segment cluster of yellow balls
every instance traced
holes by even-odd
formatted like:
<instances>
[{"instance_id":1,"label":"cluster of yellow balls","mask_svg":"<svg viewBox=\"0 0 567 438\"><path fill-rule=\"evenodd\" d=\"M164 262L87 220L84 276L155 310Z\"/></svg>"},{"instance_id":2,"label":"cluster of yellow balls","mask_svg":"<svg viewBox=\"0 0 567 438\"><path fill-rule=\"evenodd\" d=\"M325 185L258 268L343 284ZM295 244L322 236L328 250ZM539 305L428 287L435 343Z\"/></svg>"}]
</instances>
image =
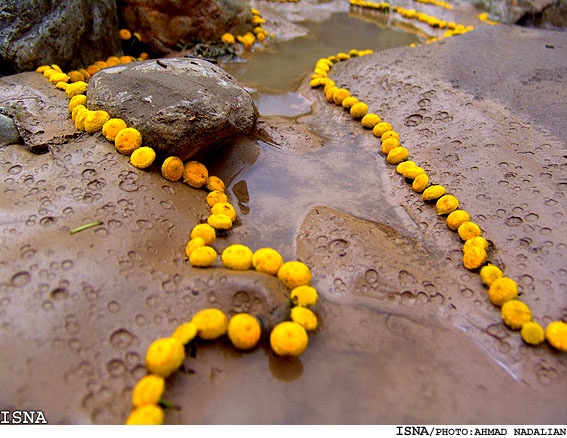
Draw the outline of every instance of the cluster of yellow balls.
<instances>
[{"instance_id":1,"label":"cluster of yellow balls","mask_svg":"<svg viewBox=\"0 0 567 438\"><path fill-rule=\"evenodd\" d=\"M453 6L443 1L439 0L415 0L415 1L426 4L430 4L438 6L451 10L453 10Z\"/></svg>"},{"instance_id":2,"label":"cluster of yellow balls","mask_svg":"<svg viewBox=\"0 0 567 438\"><path fill-rule=\"evenodd\" d=\"M247 350L253 348L259 341L261 334L261 328L257 319L246 313L236 314L229 320L223 312L217 309L206 309L199 312L189 321L178 326L170 337L158 339L151 344L146 352L145 363L148 374L138 381L132 393L132 401L133 409L125 424L130 425L153 425L162 424L164 419L164 412L160 405L165 387L165 379L174 373L181 366L185 359L185 346L198 337L204 340L213 340L227 334L234 346L240 349Z\"/></svg>"},{"instance_id":3,"label":"cluster of yellow balls","mask_svg":"<svg viewBox=\"0 0 567 438\"><path fill-rule=\"evenodd\" d=\"M307 345L307 331L314 331L317 327L317 317L308 307L316 303L318 295L315 289L311 285L312 278L310 268L300 261L289 261L284 263L281 255L275 250L271 248L261 248L254 252L246 246L241 244L233 244L224 249L221 255L222 264L227 268L239 271L253 270L277 277L290 291L290 302L296 306L291 309L290 317L292 321L281 323L273 331L271 337L271 345L276 354L297 356L303 352ZM193 267L204 268L212 265L217 259L218 253L212 246L217 237L217 232L226 229L217 227L217 221L220 225L225 221L229 222L232 217L221 217L231 215L236 220L236 214L232 205L227 202L226 194L216 190L209 193L207 199L212 211L206 223L195 225L190 234L190 239L185 249L185 253ZM211 220L216 215L222 216Z\"/></svg>"},{"instance_id":4,"label":"cluster of yellow balls","mask_svg":"<svg viewBox=\"0 0 567 438\"><path fill-rule=\"evenodd\" d=\"M366 54L366 51L351 50L348 55L342 53L318 60L310 81L310 86L314 88L323 86L327 101L343 107L355 119L360 119L362 127L369 130L381 140L381 150L388 164L397 166L396 171L412 184L412 189L417 193L421 193L424 201L430 203L434 202L438 215L447 215L447 225L452 231L456 231L464 243L463 250L463 265L470 270L477 270L482 267L480 273L483 284L489 288L488 295L490 300L495 306L502 307L501 316L505 323L513 329L521 329L522 340L533 345L541 344L546 338L553 347L562 351L567 351L567 324L560 321L551 322L545 330L536 322L532 321L531 313L527 305L517 299L517 285L514 280L504 277L502 271L497 267L487 263L489 246L488 241L482 237L482 232L479 226L470 220L470 216L466 211L458 209L459 201L455 196L448 194L446 188L437 184L430 184L429 177L423 168L409 160L409 150L401 145L400 136L388 122L384 122L377 114L368 113L368 105L350 94L349 90L338 87L327 75L336 62L357 55Z\"/></svg>"},{"instance_id":5,"label":"cluster of yellow balls","mask_svg":"<svg viewBox=\"0 0 567 438\"><path fill-rule=\"evenodd\" d=\"M253 15L252 23L254 27L252 32L248 32L244 35L239 35L235 38L231 33L222 34L221 41L230 44L235 44L236 41L240 42L246 50L250 51L256 41L263 43L268 36L268 32L262 28L262 24L266 23L266 20L262 18L260 12L251 6L251 11ZM270 39L274 37L273 33L269 33Z\"/></svg>"},{"instance_id":6,"label":"cluster of yellow balls","mask_svg":"<svg viewBox=\"0 0 567 438\"><path fill-rule=\"evenodd\" d=\"M387 3L375 3L370 1L358 0L350 0L350 5L364 8L375 9L383 11L388 11L390 10L399 14L404 18L413 19L423 22L434 28L447 29L441 37L437 38L429 38L426 43L430 43L446 37L463 34L475 28L472 26L466 26L452 22L448 22L412 9L406 9L396 6L391 6Z\"/></svg>"},{"instance_id":7,"label":"cluster of yellow balls","mask_svg":"<svg viewBox=\"0 0 567 438\"><path fill-rule=\"evenodd\" d=\"M246 313L237 313L229 319L221 310L212 308L200 311L188 322L179 325L170 337L157 339L149 347L146 354L145 363L148 374L137 383L133 391L132 398L133 409L125 424L130 425L152 425L163 424L164 412L160 404L164 404L162 398L165 386L165 379L175 372L185 361L185 346L198 337L204 340L213 340L227 335L234 346L242 350L250 350L257 346L262 334L262 326L255 317ZM311 272L306 265L298 261L283 263L281 255L271 248L263 248L253 253L243 245L234 244L228 247L222 254L222 261L227 268L238 270L253 269L271 275L276 275L281 282L291 290L290 300L293 305L289 315L291 320L278 323L270 333L270 345L275 354L282 356L298 356L304 352L308 344L308 332L317 329L317 317L308 307L316 303L318 295L315 289L311 286ZM200 246L206 237L210 241L214 236L209 229L205 228L194 228L188 251L191 255L205 246ZM195 243L199 239L198 245L195 249L191 243Z\"/></svg>"}]
</instances>

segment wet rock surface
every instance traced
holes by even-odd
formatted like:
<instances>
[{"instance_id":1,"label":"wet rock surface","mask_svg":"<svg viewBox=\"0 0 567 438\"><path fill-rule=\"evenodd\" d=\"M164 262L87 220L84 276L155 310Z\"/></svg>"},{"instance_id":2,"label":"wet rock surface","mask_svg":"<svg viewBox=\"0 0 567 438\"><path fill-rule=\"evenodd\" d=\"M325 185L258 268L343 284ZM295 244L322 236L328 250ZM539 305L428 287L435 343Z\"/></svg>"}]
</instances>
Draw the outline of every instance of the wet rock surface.
<instances>
[{"instance_id":1,"label":"wet rock surface","mask_svg":"<svg viewBox=\"0 0 567 438\"><path fill-rule=\"evenodd\" d=\"M68 106L64 92L55 88L40 74L36 72L29 72L0 78L0 94L2 98L0 102L0 113L10 117L25 147L35 153L45 153L49 146L64 143L70 138L76 137L78 134L69 115Z\"/></svg>"},{"instance_id":2,"label":"wet rock surface","mask_svg":"<svg viewBox=\"0 0 567 438\"><path fill-rule=\"evenodd\" d=\"M313 113L296 119L314 138L306 148L304 134L286 128L286 149L243 136L205 162L211 173L222 177L239 216L234 228L212 244L219 252L232 243L244 243L254 249L272 245L288 260L299 258L311 267L320 298L315 308L320 325L300 359L282 359L270 352L266 330L259 348L247 353L238 352L226 341L195 343L180 371L167 380L165 397L181 409L166 412L166 423L182 424L377 423L513 423L552 424L564 422L567 358L545 344L534 349L522 343L518 332L506 328L477 276L461 267L462 243L430 205L424 203L378 153L379 141L341 109L324 101L321 90L310 90L307 78L300 91L313 103ZM162 179L157 164L147 171L135 169L99 134L82 134L48 145L48 154L34 155L20 145L0 147L0 214L0 351L10 351L10 360L0 361L0 371L5 377L0 404L7 409L42 409L50 423L123 423L130 410L132 386L145 374L144 354L151 341L169 334L203 307L220 307L228 313L247 311L260 316L266 327L281 318L286 297L276 279L252 272L238 273L223 269L218 259L213 269L191 269L183 251L191 228L208 217L204 191ZM482 29L424 47L391 50L337 64L330 75L397 128L413 159L426 169L434 182L445 184L482 228L491 245L490 257L519 283L521 295L541 324L567 318L566 287L567 228L564 189L565 149L563 109L564 76L556 74L567 61L561 50L549 61L543 48L531 62L517 63L517 52L484 57L489 40L517 50L543 42L563 48L563 37L555 33L499 27ZM554 71L543 80L514 90L540 70L542 61ZM48 103L64 109L67 99L54 88ZM70 236L69 229L98 220L103 224ZM491 86L505 71L513 78L506 87ZM55 111L63 132L71 119ZM26 74L10 78L11 84L30 81ZM470 66L462 56L465 51L472 58ZM519 31L516 44L508 39ZM21 124L36 117L24 115ZM39 123L50 123L44 113ZM543 113L554 116L548 123Z\"/></svg>"},{"instance_id":3,"label":"wet rock surface","mask_svg":"<svg viewBox=\"0 0 567 438\"><path fill-rule=\"evenodd\" d=\"M236 138L249 132L257 117L257 111L249 93L221 68L207 61L189 58L170 58L162 60L153 60L105 69L91 79L87 93L87 105L89 109L105 110L113 117L118 117L141 132L145 144L154 147L156 152L165 157L175 155L184 160L193 157L206 157L228 138Z\"/></svg>"},{"instance_id":4,"label":"wet rock surface","mask_svg":"<svg viewBox=\"0 0 567 438\"><path fill-rule=\"evenodd\" d=\"M247 2L243 0L223 0L183 2L172 0L149 1L145 0L117 0L117 6L119 14L127 27L140 33L144 42L148 43L154 54L161 55L173 50L181 42L187 43L194 39L210 40L212 41L219 40L221 35L226 32L234 32L238 34L245 34L252 22L252 16Z\"/></svg>"},{"instance_id":5,"label":"wet rock surface","mask_svg":"<svg viewBox=\"0 0 567 438\"><path fill-rule=\"evenodd\" d=\"M25 0L14 2L4 2L2 10L2 18L0 24L0 74L10 74L31 70L43 64L57 64L66 71L88 65L100 59L115 54L119 47L118 20L115 1L106 0L82 0L62 1L55 3L44 0Z\"/></svg>"}]
</instances>

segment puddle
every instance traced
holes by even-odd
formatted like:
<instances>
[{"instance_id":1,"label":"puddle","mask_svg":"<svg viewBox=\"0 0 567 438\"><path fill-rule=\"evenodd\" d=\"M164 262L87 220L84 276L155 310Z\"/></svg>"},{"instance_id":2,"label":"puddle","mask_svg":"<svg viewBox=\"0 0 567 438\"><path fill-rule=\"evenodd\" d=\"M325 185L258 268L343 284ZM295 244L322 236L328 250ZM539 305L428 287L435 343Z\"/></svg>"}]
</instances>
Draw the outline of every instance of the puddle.
<instances>
[{"instance_id":1,"label":"puddle","mask_svg":"<svg viewBox=\"0 0 567 438\"><path fill-rule=\"evenodd\" d=\"M340 138L328 138L314 119L305 117L291 125L292 135L299 136L300 126L305 126L321 139L322 148L301 153L292 153L260 140L245 139L227 148L211 170L223 178L233 196L237 198L237 211L242 220L241 229L235 228L240 243L254 245L260 240L280 249L284 258L290 259L295 257L295 237L305 215L313 206L323 204L348 212L355 212L359 217L388 224L399 223L402 219L397 209L389 206L388 196L379 188L383 186L381 175L376 172L376 152L369 148L362 148L352 132L352 126L348 124L340 128ZM341 52L347 52L353 48L381 51L393 47L406 46L419 40L415 34L380 26L344 12L338 12L323 22L301 22L309 31L308 35L288 41L278 42L254 53L246 63L233 63L222 66L250 91L262 116L297 117L311 112L311 103L296 91L305 77L311 73L317 60ZM378 213L375 205L385 206ZM243 187L246 193L246 199L242 199ZM416 224L406 224L409 230Z\"/></svg>"},{"instance_id":2,"label":"puddle","mask_svg":"<svg viewBox=\"0 0 567 438\"><path fill-rule=\"evenodd\" d=\"M257 96L253 95L254 101L259 111L260 115L265 116L278 116L293 117L311 113L311 104L307 99L297 92L289 92L291 93L279 94L258 94Z\"/></svg>"},{"instance_id":3,"label":"puddle","mask_svg":"<svg viewBox=\"0 0 567 438\"><path fill-rule=\"evenodd\" d=\"M309 29L308 35L288 41L274 43L256 51L246 63L225 63L222 67L236 77L238 81L247 87L251 87L263 93L285 93L297 90L301 81L312 71L316 62L319 58L334 55L339 52L347 52L352 49L371 49L375 51L380 51L395 47L406 46L421 41L415 34L380 26L375 23L362 20L355 15L351 15L345 12L341 12L332 15L328 20L318 23L306 21L300 24Z\"/></svg>"}]
</instances>

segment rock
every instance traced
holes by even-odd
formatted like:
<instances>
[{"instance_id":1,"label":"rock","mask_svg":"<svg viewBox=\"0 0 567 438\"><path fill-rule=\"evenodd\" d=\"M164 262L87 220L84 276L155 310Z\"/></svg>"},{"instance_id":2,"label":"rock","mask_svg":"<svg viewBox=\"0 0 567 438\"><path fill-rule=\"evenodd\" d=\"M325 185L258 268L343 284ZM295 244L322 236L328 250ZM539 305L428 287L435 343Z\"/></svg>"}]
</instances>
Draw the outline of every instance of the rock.
<instances>
[{"instance_id":1,"label":"rock","mask_svg":"<svg viewBox=\"0 0 567 438\"><path fill-rule=\"evenodd\" d=\"M126 27L140 33L144 42L148 44L153 52L158 55L162 55L176 48L179 43L189 42L195 39L208 40L220 40L221 35L226 32L243 34L251 30L252 22L252 15L247 1L241 0L222 0L187 2L176 0L161 0L157 1L137 0L118 0L117 4L119 13Z\"/></svg>"},{"instance_id":2,"label":"rock","mask_svg":"<svg viewBox=\"0 0 567 438\"><path fill-rule=\"evenodd\" d=\"M62 143L81 134L75 128L68 111L68 101L64 92L57 89L38 72L28 72L0 78L0 113L10 117L25 147L33 153L43 153L47 151L48 146Z\"/></svg>"},{"instance_id":3,"label":"rock","mask_svg":"<svg viewBox=\"0 0 567 438\"><path fill-rule=\"evenodd\" d=\"M17 130L12 119L0 114L0 147L10 144L14 144L19 143L19 135Z\"/></svg>"},{"instance_id":4,"label":"rock","mask_svg":"<svg viewBox=\"0 0 567 438\"><path fill-rule=\"evenodd\" d=\"M39 65L56 63L64 70L68 71L74 68L83 67L95 61L116 53L119 48L118 23L115 1L109 0L69 0L56 2L55 6L48 0L24 0L16 2L4 2L2 8L2 18L0 22L0 73L4 75L35 69Z\"/></svg>"},{"instance_id":5,"label":"rock","mask_svg":"<svg viewBox=\"0 0 567 438\"><path fill-rule=\"evenodd\" d=\"M557 28L567 28L567 3L563 1L553 0L554 1L534 2L534 7L527 10L524 8L524 14L517 20L517 24L521 25L552 29Z\"/></svg>"},{"instance_id":6,"label":"rock","mask_svg":"<svg viewBox=\"0 0 567 438\"><path fill-rule=\"evenodd\" d=\"M184 160L193 157L199 158L206 155L229 138L241 136L249 132L257 117L257 112L250 94L222 69L208 61L186 58L171 58L161 61L153 60L105 69L97 73L90 81L87 96L87 106L93 110L105 110L113 117L119 117L141 132L144 144L155 148L161 156L175 155Z\"/></svg>"}]
</instances>

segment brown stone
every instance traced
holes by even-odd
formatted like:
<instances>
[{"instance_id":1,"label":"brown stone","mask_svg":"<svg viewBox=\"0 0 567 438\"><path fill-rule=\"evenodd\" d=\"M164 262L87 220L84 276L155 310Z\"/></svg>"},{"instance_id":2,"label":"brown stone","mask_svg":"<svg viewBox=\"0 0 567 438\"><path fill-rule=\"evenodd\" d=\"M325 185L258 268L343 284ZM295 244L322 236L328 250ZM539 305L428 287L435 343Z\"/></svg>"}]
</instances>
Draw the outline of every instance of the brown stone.
<instances>
[{"instance_id":1,"label":"brown stone","mask_svg":"<svg viewBox=\"0 0 567 438\"><path fill-rule=\"evenodd\" d=\"M220 40L221 35L226 32L233 32L237 34L243 34L250 30L252 23L252 15L247 2L243 0L196 0L188 2L177 0L160 0L156 1L140 0L118 0L117 5L119 13L126 27L140 33L144 42L148 44L153 52L158 55L162 55L174 49L181 41L186 43L197 38L203 40Z\"/></svg>"}]
</instances>

